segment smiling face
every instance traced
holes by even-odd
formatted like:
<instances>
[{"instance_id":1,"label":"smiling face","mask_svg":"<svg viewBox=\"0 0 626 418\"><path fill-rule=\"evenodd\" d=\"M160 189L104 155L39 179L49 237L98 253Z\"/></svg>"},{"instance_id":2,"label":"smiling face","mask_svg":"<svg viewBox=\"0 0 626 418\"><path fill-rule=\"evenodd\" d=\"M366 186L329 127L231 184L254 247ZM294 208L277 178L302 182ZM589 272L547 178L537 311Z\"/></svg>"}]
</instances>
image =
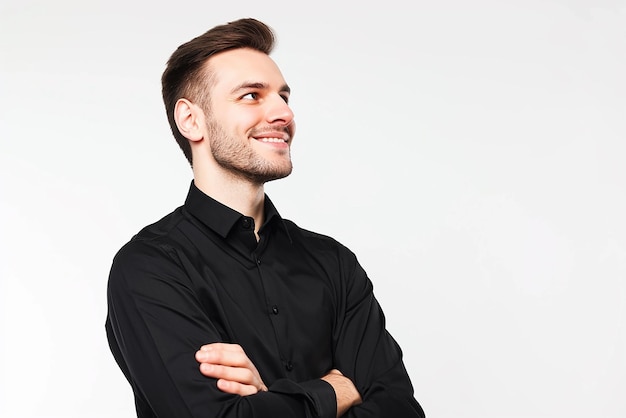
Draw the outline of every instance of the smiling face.
<instances>
[{"instance_id":1,"label":"smiling face","mask_svg":"<svg viewBox=\"0 0 626 418\"><path fill-rule=\"evenodd\" d=\"M212 159L221 170L242 179L258 184L285 177L292 172L292 164L290 154L290 147L295 131L294 115L288 105L289 89L279 69L272 59L264 53L247 48L241 48L222 52L210 58L207 64L211 79L208 104L204 110L207 119L205 137ZM194 155L194 162L202 160L201 156ZM204 146L197 152L207 152Z\"/></svg>"}]
</instances>

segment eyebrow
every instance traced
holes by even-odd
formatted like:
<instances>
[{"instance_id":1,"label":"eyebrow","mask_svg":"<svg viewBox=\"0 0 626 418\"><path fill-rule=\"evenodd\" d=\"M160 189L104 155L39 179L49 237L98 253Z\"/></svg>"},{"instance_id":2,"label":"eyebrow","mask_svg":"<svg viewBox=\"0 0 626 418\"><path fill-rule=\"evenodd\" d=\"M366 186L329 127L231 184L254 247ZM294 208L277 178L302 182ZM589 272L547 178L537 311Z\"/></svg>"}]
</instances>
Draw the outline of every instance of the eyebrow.
<instances>
[{"instance_id":1,"label":"eyebrow","mask_svg":"<svg viewBox=\"0 0 626 418\"><path fill-rule=\"evenodd\" d=\"M269 89L269 85L267 83L257 82L243 82L231 90L231 94L234 94L241 90L250 89L257 89L261 90L265 89ZM291 91L290 87L285 83L278 91L283 92L290 93Z\"/></svg>"}]
</instances>

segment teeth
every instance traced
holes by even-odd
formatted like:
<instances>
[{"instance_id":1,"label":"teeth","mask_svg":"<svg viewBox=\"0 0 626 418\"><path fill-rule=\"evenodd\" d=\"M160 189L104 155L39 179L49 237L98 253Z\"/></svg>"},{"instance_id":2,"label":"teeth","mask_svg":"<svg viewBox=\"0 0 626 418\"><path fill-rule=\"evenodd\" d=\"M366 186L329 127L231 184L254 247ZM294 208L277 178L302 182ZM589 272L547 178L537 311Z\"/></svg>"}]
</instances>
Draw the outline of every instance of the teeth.
<instances>
[{"instance_id":1,"label":"teeth","mask_svg":"<svg viewBox=\"0 0 626 418\"><path fill-rule=\"evenodd\" d=\"M285 142L284 139L280 138L260 138L261 142L273 142L271 143Z\"/></svg>"}]
</instances>

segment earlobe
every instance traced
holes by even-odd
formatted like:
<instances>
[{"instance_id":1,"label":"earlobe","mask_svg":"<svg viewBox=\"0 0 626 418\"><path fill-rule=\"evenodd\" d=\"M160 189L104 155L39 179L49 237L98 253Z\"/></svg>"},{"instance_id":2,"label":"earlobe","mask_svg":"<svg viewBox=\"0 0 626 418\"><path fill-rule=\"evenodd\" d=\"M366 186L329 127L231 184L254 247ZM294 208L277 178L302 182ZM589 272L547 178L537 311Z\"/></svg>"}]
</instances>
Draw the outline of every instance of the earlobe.
<instances>
[{"instance_id":1,"label":"earlobe","mask_svg":"<svg viewBox=\"0 0 626 418\"><path fill-rule=\"evenodd\" d=\"M203 132L202 128L204 125L203 121L204 113L198 106L186 99L179 99L175 105L174 116L178 129L181 133L184 136L191 141L200 141L203 137Z\"/></svg>"}]
</instances>

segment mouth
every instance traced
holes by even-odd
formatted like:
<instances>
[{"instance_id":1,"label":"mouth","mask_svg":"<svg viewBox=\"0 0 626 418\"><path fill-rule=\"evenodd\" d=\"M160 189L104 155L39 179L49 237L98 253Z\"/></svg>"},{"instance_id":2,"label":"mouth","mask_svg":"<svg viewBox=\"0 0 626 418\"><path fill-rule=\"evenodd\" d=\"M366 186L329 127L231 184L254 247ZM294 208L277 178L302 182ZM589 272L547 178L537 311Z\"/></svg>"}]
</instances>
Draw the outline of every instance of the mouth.
<instances>
[{"instance_id":1,"label":"mouth","mask_svg":"<svg viewBox=\"0 0 626 418\"><path fill-rule=\"evenodd\" d=\"M252 137L256 140L265 143L288 143L288 139L287 138L277 137Z\"/></svg>"},{"instance_id":2,"label":"mouth","mask_svg":"<svg viewBox=\"0 0 626 418\"><path fill-rule=\"evenodd\" d=\"M293 128L288 125L281 125L275 124L254 129L249 132L251 138L259 142L267 144L280 145L290 145L293 133Z\"/></svg>"}]
</instances>

